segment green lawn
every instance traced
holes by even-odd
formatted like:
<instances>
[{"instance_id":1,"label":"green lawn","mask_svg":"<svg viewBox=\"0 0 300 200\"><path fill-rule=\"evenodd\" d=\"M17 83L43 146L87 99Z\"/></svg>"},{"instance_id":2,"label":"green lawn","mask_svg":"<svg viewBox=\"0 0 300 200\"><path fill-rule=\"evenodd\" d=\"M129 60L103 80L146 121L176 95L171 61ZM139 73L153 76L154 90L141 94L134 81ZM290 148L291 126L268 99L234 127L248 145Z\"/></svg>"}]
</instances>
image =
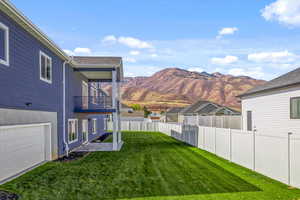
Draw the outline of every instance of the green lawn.
<instances>
[{"instance_id":1,"label":"green lawn","mask_svg":"<svg viewBox=\"0 0 300 200\"><path fill-rule=\"evenodd\" d=\"M204 151L186 145L160 133L131 132L127 132L122 135L125 143L121 152L98 152L90 154L80 160L67 163L50 162L4 185L0 186L0 188L15 192L21 195L22 199L42 199L49 200L53 199L57 200L64 199L81 199L85 200L94 199L124 199L128 198L141 199L179 199L188 200L192 199L209 200L300 200L300 190L290 189L285 185L224 160Z\"/></svg>"}]
</instances>

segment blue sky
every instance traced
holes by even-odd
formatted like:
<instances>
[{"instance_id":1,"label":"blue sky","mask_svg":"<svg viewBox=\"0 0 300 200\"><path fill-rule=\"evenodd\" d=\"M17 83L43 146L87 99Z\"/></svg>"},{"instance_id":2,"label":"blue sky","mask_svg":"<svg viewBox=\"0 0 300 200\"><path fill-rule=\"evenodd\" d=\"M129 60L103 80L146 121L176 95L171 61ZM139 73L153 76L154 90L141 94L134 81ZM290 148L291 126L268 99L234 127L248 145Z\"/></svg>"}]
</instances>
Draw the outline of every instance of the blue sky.
<instances>
[{"instance_id":1,"label":"blue sky","mask_svg":"<svg viewBox=\"0 0 300 200\"><path fill-rule=\"evenodd\" d=\"M75 55L110 56L122 56L124 60L125 76L148 76L162 69L169 67L178 67L193 71L221 72L227 74L251 76L257 78L269 80L279 75L287 72L300 66L300 0L200 0L153 0L149 1L133 0L111 0L107 1L91 0L87 1L73 0L52 0L39 3L35 0L11 0L20 10L63 49L70 54Z\"/></svg>"}]
</instances>

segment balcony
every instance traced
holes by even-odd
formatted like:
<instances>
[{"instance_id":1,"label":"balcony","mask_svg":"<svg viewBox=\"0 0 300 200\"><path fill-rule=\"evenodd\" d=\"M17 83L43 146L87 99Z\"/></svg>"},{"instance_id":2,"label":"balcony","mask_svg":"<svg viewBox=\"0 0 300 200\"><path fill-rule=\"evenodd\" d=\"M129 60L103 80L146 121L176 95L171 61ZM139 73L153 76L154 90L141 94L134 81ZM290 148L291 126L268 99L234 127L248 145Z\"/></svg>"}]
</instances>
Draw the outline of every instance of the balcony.
<instances>
[{"instance_id":1,"label":"balcony","mask_svg":"<svg viewBox=\"0 0 300 200\"><path fill-rule=\"evenodd\" d=\"M97 96L99 97L91 96L75 96L74 99L74 112L78 113L97 114L101 113L102 114L109 114L115 112L116 112L116 108L113 108L112 105L112 97L108 96Z\"/></svg>"}]
</instances>

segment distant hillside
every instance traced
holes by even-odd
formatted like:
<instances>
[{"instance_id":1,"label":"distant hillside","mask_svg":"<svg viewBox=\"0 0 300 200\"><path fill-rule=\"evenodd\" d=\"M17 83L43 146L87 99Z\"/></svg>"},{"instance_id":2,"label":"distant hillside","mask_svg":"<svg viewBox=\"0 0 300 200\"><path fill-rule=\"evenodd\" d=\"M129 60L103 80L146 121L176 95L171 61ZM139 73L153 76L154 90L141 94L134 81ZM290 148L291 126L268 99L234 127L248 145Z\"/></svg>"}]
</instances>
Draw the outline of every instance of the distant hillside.
<instances>
[{"instance_id":1,"label":"distant hillside","mask_svg":"<svg viewBox=\"0 0 300 200\"><path fill-rule=\"evenodd\" d=\"M210 74L205 72L200 73L196 72L192 72L177 68L168 68L154 74L152 77L139 77L125 78L125 82L122 86L122 96L124 104L130 104L137 103L152 107L160 105L169 107L178 106L182 106L190 104L200 99L212 101L222 105L228 106L234 108L240 108L240 104L236 96L258 85L265 83L265 81L245 76L238 76L226 75L219 73ZM104 89L110 92L111 88L110 84L105 84Z\"/></svg>"}]
</instances>

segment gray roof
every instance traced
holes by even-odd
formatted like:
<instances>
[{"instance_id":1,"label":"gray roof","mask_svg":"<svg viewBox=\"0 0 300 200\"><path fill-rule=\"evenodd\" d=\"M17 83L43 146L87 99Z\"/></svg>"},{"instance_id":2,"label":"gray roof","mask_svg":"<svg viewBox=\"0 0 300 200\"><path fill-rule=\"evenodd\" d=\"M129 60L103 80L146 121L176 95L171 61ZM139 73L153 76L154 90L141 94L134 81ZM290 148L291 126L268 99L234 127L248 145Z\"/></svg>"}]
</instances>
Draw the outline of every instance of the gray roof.
<instances>
[{"instance_id":1,"label":"gray roof","mask_svg":"<svg viewBox=\"0 0 300 200\"><path fill-rule=\"evenodd\" d=\"M268 90L281 88L298 84L300 84L300 68L297 69L292 71L279 77L272 80L264 84L265 85L258 86L247 91L246 93L239 95L239 97L241 97L253 94L260 92L268 91Z\"/></svg>"},{"instance_id":2,"label":"gray roof","mask_svg":"<svg viewBox=\"0 0 300 200\"><path fill-rule=\"evenodd\" d=\"M105 57L87 56L74 56L73 59L77 64L97 64L106 65L104 64L111 65L118 65L122 62L122 58L120 57Z\"/></svg>"},{"instance_id":3,"label":"gray roof","mask_svg":"<svg viewBox=\"0 0 300 200\"><path fill-rule=\"evenodd\" d=\"M199 114L207 114L215 111L219 109L220 108L219 106L212 103L210 104L208 104L202 108L195 111Z\"/></svg>"},{"instance_id":4,"label":"gray roof","mask_svg":"<svg viewBox=\"0 0 300 200\"><path fill-rule=\"evenodd\" d=\"M223 110L224 109L229 111L233 113L232 114L236 115L241 114L240 112L225 106L224 107L220 107L216 109L209 113L210 114L215 114Z\"/></svg>"},{"instance_id":5,"label":"gray roof","mask_svg":"<svg viewBox=\"0 0 300 200\"><path fill-rule=\"evenodd\" d=\"M175 107L170 109L166 112L169 113L178 113L183 109L185 108L182 107Z\"/></svg>"},{"instance_id":6,"label":"gray roof","mask_svg":"<svg viewBox=\"0 0 300 200\"><path fill-rule=\"evenodd\" d=\"M211 102L203 100L200 100L195 103L191 105L186 107L187 108L182 109L180 113L186 114L189 113L198 113L198 111L205 107L205 106L209 104L214 104Z\"/></svg>"}]
</instances>

